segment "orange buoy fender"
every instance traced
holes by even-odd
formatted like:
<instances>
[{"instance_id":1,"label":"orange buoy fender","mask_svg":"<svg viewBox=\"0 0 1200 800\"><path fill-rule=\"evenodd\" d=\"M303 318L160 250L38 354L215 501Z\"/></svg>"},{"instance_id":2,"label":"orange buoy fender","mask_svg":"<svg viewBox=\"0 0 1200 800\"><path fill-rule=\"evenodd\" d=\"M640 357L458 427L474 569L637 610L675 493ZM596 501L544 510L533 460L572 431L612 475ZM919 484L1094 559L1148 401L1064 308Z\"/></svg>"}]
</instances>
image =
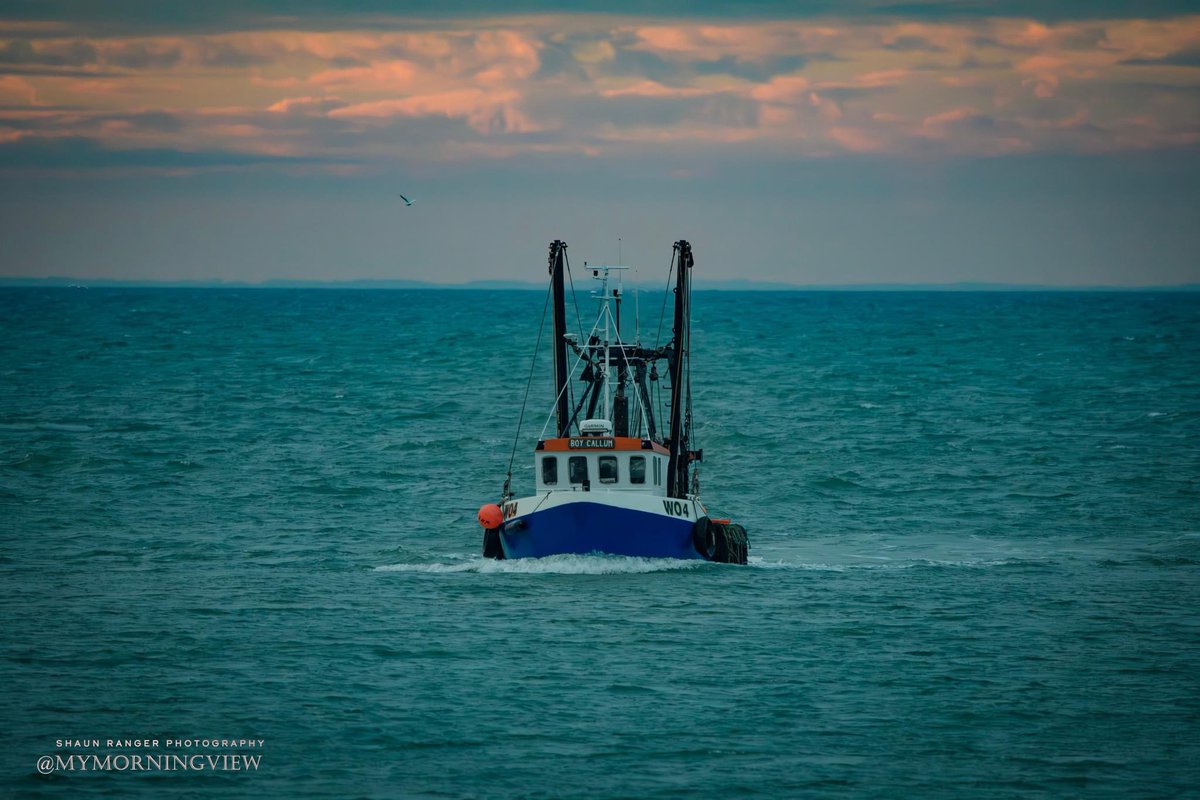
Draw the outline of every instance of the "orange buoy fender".
<instances>
[{"instance_id":1,"label":"orange buoy fender","mask_svg":"<svg viewBox=\"0 0 1200 800\"><path fill-rule=\"evenodd\" d=\"M503 513L501 509L498 505L489 503L482 506L479 510L477 516L479 522L484 529L488 530L498 528L503 522Z\"/></svg>"}]
</instances>

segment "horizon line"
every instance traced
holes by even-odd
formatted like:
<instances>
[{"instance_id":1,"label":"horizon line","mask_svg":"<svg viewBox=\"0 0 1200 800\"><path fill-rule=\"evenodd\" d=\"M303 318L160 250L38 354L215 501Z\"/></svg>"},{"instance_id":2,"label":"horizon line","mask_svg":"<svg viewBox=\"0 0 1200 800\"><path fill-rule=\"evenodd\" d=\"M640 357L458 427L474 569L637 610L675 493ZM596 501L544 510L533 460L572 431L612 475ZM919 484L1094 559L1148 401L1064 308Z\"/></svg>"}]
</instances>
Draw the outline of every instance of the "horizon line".
<instances>
[{"instance_id":1,"label":"horizon line","mask_svg":"<svg viewBox=\"0 0 1200 800\"><path fill-rule=\"evenodd\" d=\"M218 279L146 279L86 278L63 276L0 276L0 287L88 288L160 288L265 289L406 290L486 290L539 291L544 289L543 283L510 279L476 279L460 282L439 282L411 279L365 278L338 280L300 279L267 279L259 281L229 281ZM977 291L1016 292L1023 291L1200 292L1200 282L1170 284L1057 284L1011 283L998 281L808 283L746 279L693 280L693 288L698 291ZM628 284L628 288L659 290L663 285L644 283Z\"/></svg>"}]
</instances>

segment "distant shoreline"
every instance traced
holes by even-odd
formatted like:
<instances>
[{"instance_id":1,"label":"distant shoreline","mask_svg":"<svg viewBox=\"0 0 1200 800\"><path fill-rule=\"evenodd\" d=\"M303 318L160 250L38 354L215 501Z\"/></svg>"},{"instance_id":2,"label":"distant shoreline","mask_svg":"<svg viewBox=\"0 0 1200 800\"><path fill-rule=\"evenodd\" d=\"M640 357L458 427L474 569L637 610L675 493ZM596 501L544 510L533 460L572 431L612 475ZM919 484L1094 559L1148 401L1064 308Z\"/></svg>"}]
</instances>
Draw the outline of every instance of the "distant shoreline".
<instances>
[{"instance_id":1,"label":"distant shoreline","mask_svg":"<svg viewBox=\"0 0 1200 800\"><path fill-rule=\"evenodd\" d=\"M43 278L19 277L0 277L0 287L108 289L112 288L181 289L278 289L365 290L510 291L544 291L544 286L533 282L484 280L461 283L439 283L403 280L373 280L323 281L273 280L258 282L121 280L111 279L85 279L55 276ZM1200 292L1200 283L1138 286L1108 285L1058 285L967 282L928 284L879 283L865 284L796 284L743 280L695 281L696 291L769 292L1097 292L1128 293L1162 292L1179 293ZM636 288L646 291L662 291L663 285L640 284Z\"/></svg>"}]
</instances>

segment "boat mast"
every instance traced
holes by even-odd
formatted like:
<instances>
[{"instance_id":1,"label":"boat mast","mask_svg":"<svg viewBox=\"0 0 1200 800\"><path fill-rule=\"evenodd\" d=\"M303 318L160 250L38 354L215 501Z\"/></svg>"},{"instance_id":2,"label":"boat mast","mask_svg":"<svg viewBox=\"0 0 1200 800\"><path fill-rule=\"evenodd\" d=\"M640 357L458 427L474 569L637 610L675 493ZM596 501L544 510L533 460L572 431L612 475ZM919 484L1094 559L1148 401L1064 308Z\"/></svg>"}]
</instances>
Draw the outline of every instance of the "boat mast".
<instances>
[{"instance_id":1,"label":"boat mast","mask_svg":"<svg viewBox=\"0 0 1200 800\"><path fill-rule=\"evenodd\" d=\"M611 314L608 281L608 269L603 267L603 275L601 283L602 299L602 314L604 322L604 330L603 378L604 398L603 417L611 420L611 363L610 359L612 337L610 328Z\"/></svg>"},{"instance_id":2,"label":"boat mast","mask_svg":"<svg viewBox=\"0 0 1200 800\"><path fill-rule=\"evenodd\" d=\"M683 395L689 363L690 343L690 272L693 265L693 259L690 244L684 240L679 240L673 245L677 255L677 263L674 308L674 343L670 357L671 389L669 455L667 471L667 496L677 498L687 497L689 482L690 454L688 448L689 420L685 416L691 400Z\"/></svg>"},{"instance_id":3,"label":"boat mast","mask_svg":"<svg viewBox=\"0 0 1200 800\"><path fill-rule=\"evenodd\" d=\"M564 276L566 243L560 240L554 240L549 247L549 270L552 281L553 319L554 336L553 341L557 431L557 437L561 438L569 436L571 417L568 406L567 387L569 376L567 369L567 353Z\"/></svg>"},{"instance_id":4,"label":"boat mast","mask_svg":"<svg viewBox=\"0 0 1200 800\"><path fill-rule=\"evenodd\" d=\"M617 384L616 393L613 399L613 409L612 418L615 436L630 436L629 411L629 402L625 389L628 378L630 353L630 349L621 334L621 308L623 289L623 272L617 272L617 287L613 293L616 314L615 319L616 338L621 344L621 356L617 364ZM634 346L636 352L636 342Z\"/></svg>"}]
</instances>

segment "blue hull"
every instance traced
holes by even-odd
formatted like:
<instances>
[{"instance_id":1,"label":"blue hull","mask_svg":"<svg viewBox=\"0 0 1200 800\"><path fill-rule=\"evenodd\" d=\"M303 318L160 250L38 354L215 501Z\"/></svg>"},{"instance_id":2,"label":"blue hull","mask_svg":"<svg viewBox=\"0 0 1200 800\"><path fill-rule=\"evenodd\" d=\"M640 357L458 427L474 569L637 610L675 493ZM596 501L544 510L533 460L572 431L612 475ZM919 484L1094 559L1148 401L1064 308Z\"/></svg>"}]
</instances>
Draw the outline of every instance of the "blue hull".
<instances>
[{"instance_id":1,"label":"blue hull","mask_svg":"<svg viewBox=\"0 0 1200 800\"><path fill-rule=\"evenodd\" d=\"M506 558L534 558L562 554L602 553L616 555L654 558L703 559L694 548L692 539L693 521L591 502L577 502L539 511L509 520L502 531L501 540Z\"/></svg>"}]
</instances>

